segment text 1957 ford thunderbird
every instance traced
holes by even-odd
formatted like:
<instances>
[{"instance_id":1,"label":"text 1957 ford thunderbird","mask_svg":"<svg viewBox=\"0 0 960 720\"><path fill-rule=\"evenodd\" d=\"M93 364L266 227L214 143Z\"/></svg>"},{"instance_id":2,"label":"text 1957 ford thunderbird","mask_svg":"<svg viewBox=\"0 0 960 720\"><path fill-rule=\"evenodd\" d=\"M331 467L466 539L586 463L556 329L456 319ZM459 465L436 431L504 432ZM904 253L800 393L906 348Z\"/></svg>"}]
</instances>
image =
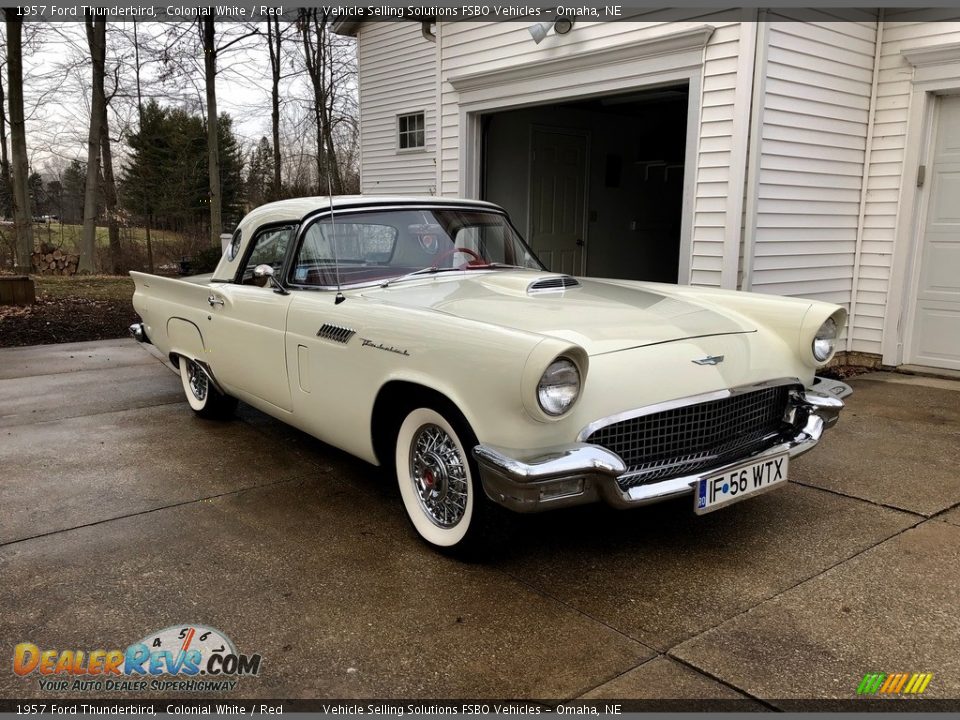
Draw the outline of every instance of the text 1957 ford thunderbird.
<instances>
[{"instance_id":1,"label":"text 1957 ford thunderbird","mask_svg":"<svg viewBox=\"0 0 960 720\"><path fill-rule=\"evenodd\" d=\"M174 280L135 272L134 306L143 320L130 330L179 368L186 397L194 411L209 418L229 415L238 399L366 461L394 469L405 509L420 537L436 547L463 549L481 542L493 504L527 513L600 500L623 509L682 495L692 495L694 512L705 513L785 483L791 459L815 446L840 413L848 386L814 376L830 360L847 315L841 307L817 301L662 284L574 277L546 271L497 206L484 202L430 198L300 198L264 205L242 220L213 275Z\"/></svg>"}]
</instances>

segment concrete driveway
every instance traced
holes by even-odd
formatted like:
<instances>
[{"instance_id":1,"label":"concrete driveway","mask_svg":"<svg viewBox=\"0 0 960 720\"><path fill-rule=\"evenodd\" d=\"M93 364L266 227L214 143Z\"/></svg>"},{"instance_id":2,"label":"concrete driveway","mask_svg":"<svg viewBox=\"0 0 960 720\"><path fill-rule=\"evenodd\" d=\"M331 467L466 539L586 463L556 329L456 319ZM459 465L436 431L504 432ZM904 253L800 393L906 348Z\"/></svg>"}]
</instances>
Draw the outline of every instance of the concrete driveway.
<instances>
[{"instance_id":1,"label":"concrete driveway","mask_svg":"<svg viewBox=\"0 0 960 720\"><path fill-rule=\"evenodd\" d=\"M244 406L233 423L195 419L183 400L179 379L129 340L0 350L0 653L28 640L43 648L122 648L160 628L197 621L223 630L243 652L263 655L262 674L243 680L232 696L287 698L624 698L741 699L746 706L795 707L796 698L850 699L865 673L935 673L922 698L960 698L960 395L960 383L878 373L857 378L846 415L818 449L792 465L788 487L705 517L695 517L686 501L623 513L596 507L518 519L510 549L487 564L461 564L430 551L411 534L395 486L372 468ZM50 697L36 682L0 669L0 698Z\"/></svg>"}]
</instances>

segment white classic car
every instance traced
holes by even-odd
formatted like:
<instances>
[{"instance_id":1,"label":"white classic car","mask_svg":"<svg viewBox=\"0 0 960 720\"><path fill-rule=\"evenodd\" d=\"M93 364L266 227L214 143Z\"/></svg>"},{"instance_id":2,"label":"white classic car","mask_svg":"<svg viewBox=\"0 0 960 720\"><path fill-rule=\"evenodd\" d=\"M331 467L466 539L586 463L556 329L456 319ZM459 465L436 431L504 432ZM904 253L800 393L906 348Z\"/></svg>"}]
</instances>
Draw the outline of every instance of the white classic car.
<instances>
[{"instance_id":1,"label":"white classic car","mask_svg":"<svg viewBox=\"0 0 960 720\"><path fill-rule=\"evenodd\" d=\"M130 327L132 334L178 368L190 407L204 417L228 417L239 399L365 461L394 469L405 509L417 533L434 547L463 549L481 543L493 504L524 513L601 500L621 509L691 494L695 513L705 513L785 483L791 459L815 446L840 413L848 386L814 376L831 358L847 315L842 308L822 302L702 288L570 276L546 271L497 205L453 199L342 197L295 199L268 204L251 212L239 225L214 274L176 280L135 272L134 305L143 322Z\"/></svg>"}]
</instances>

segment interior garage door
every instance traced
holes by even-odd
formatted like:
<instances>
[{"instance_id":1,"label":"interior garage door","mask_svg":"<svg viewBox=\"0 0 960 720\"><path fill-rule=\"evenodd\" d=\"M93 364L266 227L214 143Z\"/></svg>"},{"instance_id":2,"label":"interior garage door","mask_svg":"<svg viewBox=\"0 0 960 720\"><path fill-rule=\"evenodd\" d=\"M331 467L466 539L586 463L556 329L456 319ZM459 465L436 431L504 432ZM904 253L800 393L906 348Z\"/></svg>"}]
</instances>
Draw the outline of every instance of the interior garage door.
<instances>
[{"instance_id":1,"label":"interior garage door","mask_svg":"<svg viewBox=\"0 0 960 720\"><path fill-rule=\"evenodd\" d=\"M923 365L960 370L960 95L940 98L933 163L930 169L930 193L925 232L922 241L919 281L914 320L911 362Z\"/></svg>"}]
</instances>

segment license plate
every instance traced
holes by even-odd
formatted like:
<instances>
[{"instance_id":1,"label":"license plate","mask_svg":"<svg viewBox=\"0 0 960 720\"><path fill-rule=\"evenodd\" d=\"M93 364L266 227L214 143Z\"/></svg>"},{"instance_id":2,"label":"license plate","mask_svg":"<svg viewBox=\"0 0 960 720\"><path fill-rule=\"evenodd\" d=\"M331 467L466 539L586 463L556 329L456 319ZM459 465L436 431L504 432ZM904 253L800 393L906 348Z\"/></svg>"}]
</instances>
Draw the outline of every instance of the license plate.
<instances>
[{"instance_id":1,"label":"license plate","mask_svg":"<svg viewBox=\"0 0 960 720\"><path fill-rule=\"evenodd\" d=\"M786 482L789 458L787 453L740 466L700 480L695 497L695 513L704 514L775 487Z\"/></svg>"}]
</instances>

